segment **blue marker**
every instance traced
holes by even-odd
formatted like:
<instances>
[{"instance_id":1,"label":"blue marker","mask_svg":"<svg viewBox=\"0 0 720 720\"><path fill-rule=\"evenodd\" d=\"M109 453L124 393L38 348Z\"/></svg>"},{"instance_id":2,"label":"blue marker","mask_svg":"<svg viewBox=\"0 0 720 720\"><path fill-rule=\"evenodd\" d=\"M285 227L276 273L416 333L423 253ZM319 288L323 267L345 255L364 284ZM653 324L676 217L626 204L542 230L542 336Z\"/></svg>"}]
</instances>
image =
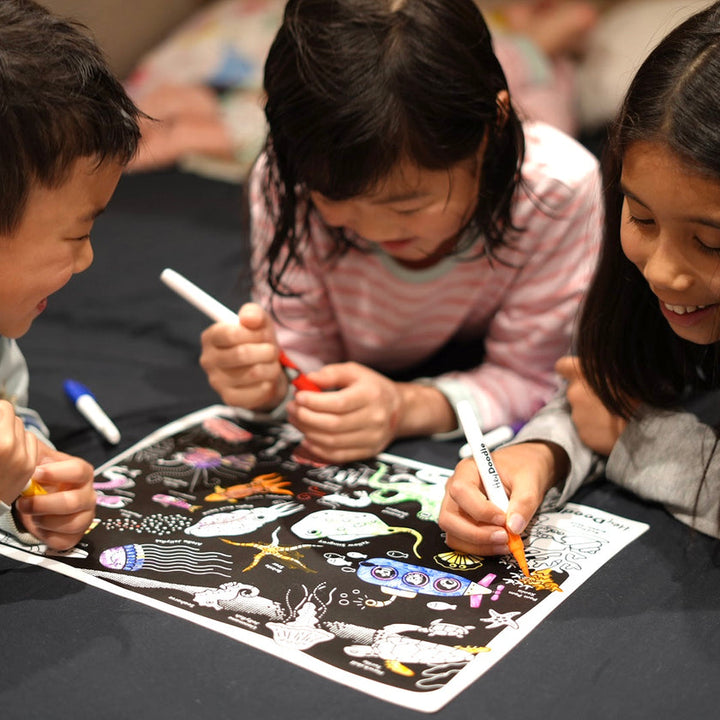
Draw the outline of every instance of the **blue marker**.
<instances>
[{"instance_id":1,"label":"blue marker","mask_svg":"<svg viewBox=\"0 0 720 720\"><path fill-rule=\"evenodd\" d=\"M111 444L118 444L121 436L119 430L99 405L89 389L77 381L67 379L63 384L65 392L77 409L96 430Z\"/></svg>"}]
</instances>

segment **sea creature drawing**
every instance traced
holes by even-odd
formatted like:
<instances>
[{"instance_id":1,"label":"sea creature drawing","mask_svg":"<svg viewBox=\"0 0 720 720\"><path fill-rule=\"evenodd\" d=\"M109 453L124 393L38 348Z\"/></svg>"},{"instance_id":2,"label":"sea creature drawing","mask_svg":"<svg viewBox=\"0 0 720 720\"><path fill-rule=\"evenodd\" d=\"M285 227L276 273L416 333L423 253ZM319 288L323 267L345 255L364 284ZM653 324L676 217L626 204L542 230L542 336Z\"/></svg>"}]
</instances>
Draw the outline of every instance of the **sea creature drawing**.
<instances>
[{"instance_id":1,"label":"sea creature drawing","mask_svg":"<svg viewBox=\"0 0 720 720\"><path fill-rule=\"evenodd\" d=\"M394 505L406 502L416 502L421 506L416 514L419 519L436 522L439 514L440 507L444 494L444 484L436 482L425 482L410 473L399 473L386 478L384 472L380 472L384 467L381 462L379 471L367 480L367 484L374 489L369 496L373 503L383 505Z\"/></svg>"},{"instance_id":2,"label":"sea creature drawing","mask_svg":"<svg viewBox=\"0 0 720 720\"><path fill-rule=\"evenodd\" d=\"M148 533L156 537L161 537L183 531L187 527L192 524L192 520L185 515L174 514L168 515L161 513L143 516L133 513L129 513L125 516L103 520L101 524L108 530L122 532Z\"/></svg>"},{"instance_id":3,"label":"sea creature drawing","mask_svg":"<svg viewBox=\"0 0 720 720\"><path fill-rule=\"evenodd\" d=\"M96 491L96 504L99 506L111 509L117 509L124 508L132 502L133 498L129 496L112 495L108 495L100 491Z\"/></svg>"},{"instance_id":4,"label":"sea creature drawing","mask_svg":"<svg viewBox=\"0 0 720 720\"><path fill-rule=\"evenodd\" d=\"M221 417L210 417L202 422L202 427L208 434L231 443L240 443L249 441L253 438L253 434L229 420Z\"/></svg>"},{"instance_id":5,"label":"sea creature drawing","mask_svg":"<svg viewBox=\"0 0 720 720\"><path fill-rule=\"evenodd\" d=\"M252 547L259 551L254 557L253 562L242 570L242 573L252 569L257 566L262 559L269 556L292 566L296 566L307 572L317 572L303 563L300 558L305 557L299 551L302 549L317 547L311 544L304 544L289 546L279 546L278 535L280 529L279 527L272 533L272 543L261 543L255 542L241 543L222 538L223 542L238 547Z\"/></svg>"},{"instance_id":6,"label":"sea creature drawing","mask_svg":"<svg viewBox=\"0 0 720 720\"><path fill-rule=\"evenodd\" d=\"M106 478L103 480L96 480L93 484L95 490L103 491L121 489L129 489L135 486L135 479L142 471L138 469L130 470L126 465L116 465L108 468L100 473L101 477Z\"/></svg>"},{"instance_id":7,"label":"sea creature drawing","mask_svg":"<svg viewBox=\"0 0 720 720\"><path fill-rule=\"evenodd\" d=\"M434 559L441 566L449 568L453 570L468 571L476 570L482 566L485 559L484 557L471 554L467 554L454 551L447 551L436 555Z\"/></svg>"},{"instance_id":8,"label":"sea creature drawing","mask_svg":"<svg viewBox=\"0 0 720 720\"><path fill-rule=\"evenodd\" d=\"M212 486L211 478L217 478L221 480L231 480L237 477L237 471L243 469L244 463L239 460L245 456L224 455L215 449L197 446L191 446L183 450L173 453L169 459L157 458L154 463L160 473L151 473L148 477L148 482L157 482L156 474L162 479L167 476L183 480L187 486L190 493L194 492L197 485L200 480L204 486Z\"/></svg>"},{"instance_id":9,"label":"sea creature drawing","mask_svg":"<svg viewBox=\"0 0 720 720\"><path fill-rule=\"evenodd\" d=\"M335 587L327 594L326 589L326 583L322 582L311 592L303 585L304 596L298 604L290 608L290 617L284 622L267 622L266 626L272 631L274 640L279 645L297 650L305 650L319 643L334 639L334 635L330 632L321 628L318 623L325 614L335 591ZM322 590L327 596L326 600L321 599L320 594ZM289 607L290 590L285 597Z\"/></svg>"},{"instance_id":10,"label":"sea creature drawing","mask_svg":"<svg viewBox=\"0 0 720 720\"><path fill-rule=\"evenodd\" d=\"M203 507L200 505L194 505L183 499L172 495L159 493L152 496L152 501L164 506L165 507L174 507L192 512Z\"/></svg>"},{"instance_id":11,"label":"sea creature drawing","mask_svg":"<svg viewBox=\"0 0 720 720\"><path fill-rule=\"evenodd\" d=\"M480 622L486 623L486 629L493 629L503 627L508 627L516 630L520 628L514 618L522 613L519 611L511 611L513 612L500 613L490 608L488 618L480 618Z\"/></svg>"},{"instance_id":12,"label":"sea creature drawing","mask_svg":"<svg viewBox=\"0 0 720 720\"><path fill-rule=\"evenodd\" d=\"M557 582L553 579L552 575L553 571L547 567L546 569L538 570L532 572L529 577L521 577L519 579L522 584L527 585L537 590L548 590L552 592L563 592Z\"/></svg>"},{"instance_id":13,"label":"sea creature drawing","mask_svg":"<svg viewBox=\"0 0 720 720\"><path fill-rule=\"evenodd\" d=\"M419 531L409 527L399 527L389 526L381 519L372 513L337 510L322 510L309 514L290 527L292 532L302 539L314 539L327 538L340 542L349 542L364 538L400 533L408 533L413 535L416 540L413 547L414 554L420 558L417 549L424 538Z\"/></svg>"},{"instance_id":14,"label":"sea creature drawing","mask_svg":"<svg viewBox=\"0 0 720 720\"><path fill-rule=\"evenodd\" d=\"M366 605L373 607L381 607L391 603L397 597L413 598L418 594L434 595L443 598L468 596L471 600L471 606L478 606L480 596L493 593L490 589L465 578L442 571L410 564L387 558L373 558L361 562L358 568L357 575L359 579L372 584L379 585L382 592L393 597L388 601L382 602L371 600L366 601Z\"/></svg>"},{"instance_id":15,"label":"sea creature drawing","mask_svg":"<svg viewBox=\"0 0 720 720\"><path fill-rule=\"evenodd\" d=\"M204 499L209 502L217 502L224 501L235 503L239 499L262 494L293 495L293 491L288 489L292 483L279 473L267 473L255 477L250 482L238 484L225 488L216 485L213 493L206 495Z\"/></svg>"},{"instance_id":16,"label":"sea creature drawing","mask_svg":"<svg viewBox=\"0 0 720 720\"><path fill-rule=\"evenodd\" d=\"M383 660L388 670L406 675L413 675L414 671L407 665L445 665L458 663L465 664L473 659L477 653L489 652L489 648L482 646L450 646L430 641L409 637L403 634L409 631L415 631L417 626L400 623L394 623L373 632L367 643L349 645L343 648L345 654L359 658L375 658ZM325 625L339 637L354 634L353 627L341 622L332 622Z\"/></svg>"},{"instance_id":17,"label":"sea creature drawing","mask_svg":"<svg viewBox=\"0 0 720 720\"><path fill-rule=\"evenodd\" d=\"M108 548L100 553L99 562L108 569L135 572L144 569L159 572L184 572L197 575L214 574L229 577L232 566L232 560L230 555L223 553L199 551L195 546L185 545L130 544Z\"/></svg>"},{"instance_id":18,"label":"sea creature drawing","mask_svg":"<svg viewBox=\"0 0 720 720\"><path fill-rule=\"evenodd\" d=\"M185 533L192 536L203 537L236 536L249 533L254 531L268 523L273 522L281 517L293 514L302 510L304 506L290 501L286 501L266 507L255 507L246 505L234 510L214 513L204 516L196 523L185 529Z\"/></svg>"}]
</instances>

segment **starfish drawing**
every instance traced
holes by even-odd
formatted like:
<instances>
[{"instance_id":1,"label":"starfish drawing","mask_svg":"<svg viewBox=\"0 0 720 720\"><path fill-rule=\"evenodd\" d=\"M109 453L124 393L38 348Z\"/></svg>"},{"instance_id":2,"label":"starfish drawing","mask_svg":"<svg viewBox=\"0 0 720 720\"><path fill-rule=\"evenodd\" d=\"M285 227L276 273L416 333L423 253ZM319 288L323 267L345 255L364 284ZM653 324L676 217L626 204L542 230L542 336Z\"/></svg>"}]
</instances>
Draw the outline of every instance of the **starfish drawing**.
<instances>
[{"instance_id":1,"label":"starfish drawing","mask_svg":"<svg viewBox=\"0 0 720 720\"><path fill-rule=\"evenodd\" d=\"M253 547L260 551L253 557L253 562L242 570L243 573L257 566L262 559L267 556L273 557L280 561L286 562L299 567L307 572L317 572L307 566L299 560L304 556L299 550L307 548L318 547L314 544L303 544L291 546L279 546L278 535L280 528L279 526L272 534L272 543L241 543L222 538L223 542L240 547Z\"/></svg>"},{"instance_id":2,"label":"starfish drawing","mask_svg":"<svg viewBox=\"0 0 720 720\"><path fill-rule=\"evenodd\" d=\"M514 619L514 617L521 614L521 611L516 611L504 613L499 613L493 609L489 609L490 617L485 619L481 618L480 621L487 624L485 629L492 629L506 626L515 629L520 629L517 623Z\"/></svg>"}]
</instances>

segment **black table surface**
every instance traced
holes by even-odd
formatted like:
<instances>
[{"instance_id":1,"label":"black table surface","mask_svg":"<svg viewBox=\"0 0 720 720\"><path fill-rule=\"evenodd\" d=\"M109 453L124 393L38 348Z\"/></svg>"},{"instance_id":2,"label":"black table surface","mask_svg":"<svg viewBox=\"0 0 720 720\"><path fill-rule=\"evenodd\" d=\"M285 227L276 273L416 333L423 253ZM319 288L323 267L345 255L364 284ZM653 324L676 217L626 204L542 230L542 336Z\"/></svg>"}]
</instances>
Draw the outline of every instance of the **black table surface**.
<instances>
[{"instance_id":1,"label":"black table surface","mask_svg":"<svg viewBox=\"0 0 720 720\"><path fill-rule=\"evenodd\" d=\"M200 332L208 321L157 280L164 266L175 268L234 308L247 296L247 237L241 187L182 173L169 172L124 177L108 209L95 225L95 265L50 300L49 307L20 342L31 369L31 404L43 414L58 447L99 465L169 421L218 401L197 364ZM0 718L283 718L416 719L424 715L375 699L190 622L42 568L0 557ZM720 578L716 542L677 523L661 508L644 503L603 480L583 488L574 500L649 524L651 529L600 569L511 652L436 715L449 719L583 718L720 718ZM63 396L62 381L69 376L87 384L123 433L118 448L103 442ZM391 452L448 467L456 461L458 444L411 440L392 445Z\"/></svg>"}]
</instances>

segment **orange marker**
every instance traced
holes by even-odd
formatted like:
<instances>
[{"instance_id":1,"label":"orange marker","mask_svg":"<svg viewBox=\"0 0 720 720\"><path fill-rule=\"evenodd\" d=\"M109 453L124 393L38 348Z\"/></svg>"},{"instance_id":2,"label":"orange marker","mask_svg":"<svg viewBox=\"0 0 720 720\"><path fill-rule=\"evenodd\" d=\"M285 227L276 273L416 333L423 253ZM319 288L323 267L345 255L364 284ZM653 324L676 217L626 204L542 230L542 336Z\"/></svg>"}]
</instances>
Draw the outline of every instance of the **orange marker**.
<instances>
[{"instance_id":1,"label":"orange marker","mask_svg":"<svg viewBox=\"0 0 720 720\"><path fill-rule=\"evenodd\" d=\"M47 491L36 481L31 476L31 478L26 485L21 494L24 497L28 497L38 495L42 495L47 494Z\"/></svg>"},{"instance_id":2,"label":"orange marker","mask_svg":"<svg viewBox=\"0 0 720 720\"><path fill-rule=\"evenodd\" d=\"M508 499L503 485L493 462L471 405L468 400L460 400L455 408L476 464L488 499L506 513L508 506ZM520 536L508 530L508 545L525 576L529 576L529 570L525 555L523 542Z\"/></svg>"}]
</instances>

